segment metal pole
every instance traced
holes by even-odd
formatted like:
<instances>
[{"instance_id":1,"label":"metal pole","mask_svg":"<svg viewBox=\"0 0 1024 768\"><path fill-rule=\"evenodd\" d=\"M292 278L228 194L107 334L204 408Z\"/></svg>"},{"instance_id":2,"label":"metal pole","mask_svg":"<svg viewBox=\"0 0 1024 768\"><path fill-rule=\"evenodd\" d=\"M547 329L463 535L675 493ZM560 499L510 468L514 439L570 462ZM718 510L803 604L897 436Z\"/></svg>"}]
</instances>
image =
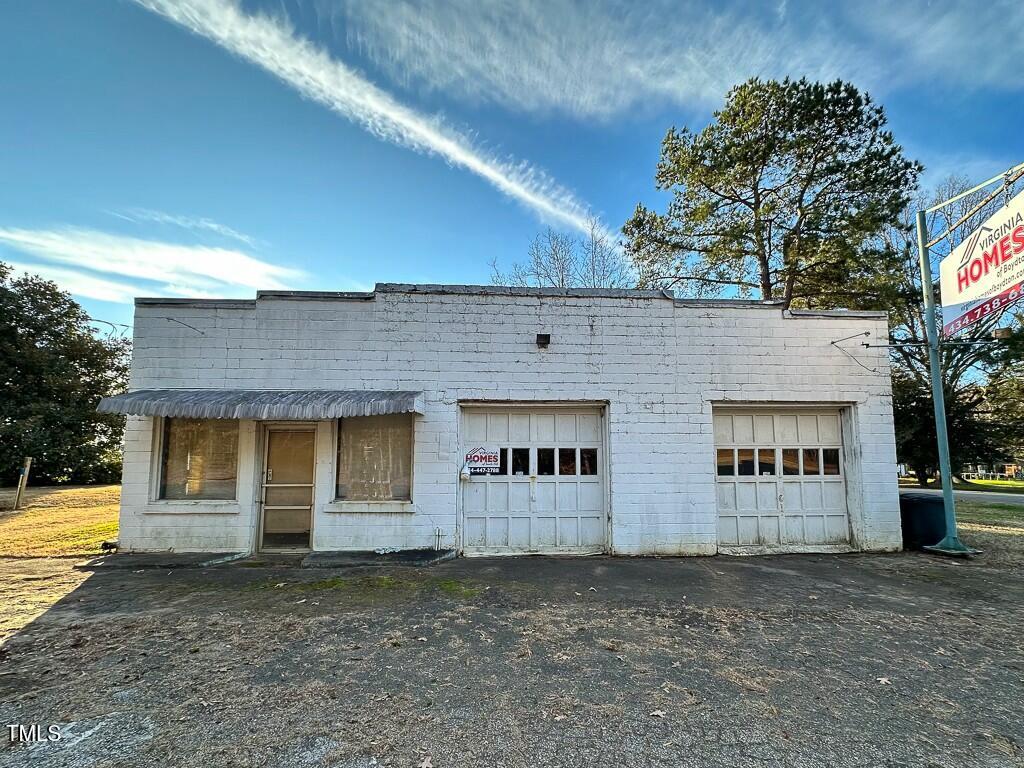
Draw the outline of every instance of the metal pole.
<instances>
[{"instance_id":1,"label":"metal pole","mask_svg":"<svg viewBox=\"0 0 1024 768\"><path fill-rule=\"evenodd\" d=\"M27 485L29 473L32 462L32 457L26 457L22 469L20 470L14 503L13 510L17 511L20 505L23 493Z\"/></svg>"},{"instance_id":2,"label":"metal pole","mask_svg":"<svg viewBox=\"0 0 1024 768\"><path fill-rule=\"evenodd\" d=\"M942 374L940 365L938 328L936 324L936 309L930 264L926 212L920 210L917 214L917 232L925 313L925 321L928 344L930 375L935 417L940 471L945 513L945 537L938 543L925 549L946 554L971 554L976 551L965 546L958 537L948 440Z\"/></svg>"},{"instance_id":3,"label":"metal pole","mask_svg":"<svg viewBox=\"0 0 1024 768\"><path fill-rule=\"evenodd\" d=\"M955 196L944 201L936 204L926 209L924 213L930 213L945 207L952 203L997 181L1002 181L1006 176L1024 168L1024 163L1021 163L998 175L994 176L988 180L960 193Z\"/></svg>"}]
</instances>

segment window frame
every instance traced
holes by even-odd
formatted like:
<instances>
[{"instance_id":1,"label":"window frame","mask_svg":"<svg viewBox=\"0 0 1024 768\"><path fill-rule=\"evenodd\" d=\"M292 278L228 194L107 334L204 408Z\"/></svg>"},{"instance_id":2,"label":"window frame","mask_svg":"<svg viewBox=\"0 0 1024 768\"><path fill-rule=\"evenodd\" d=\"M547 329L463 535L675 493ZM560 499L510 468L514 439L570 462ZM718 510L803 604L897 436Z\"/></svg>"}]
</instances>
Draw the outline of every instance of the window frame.
<instances>
[{"instance_id":1,"label":"window frame","mask_svg":"<svg viewBox=\"0 0 1024 768\"><path fill-rule=\"evenodd\" d=\"M162 505L239 505L239 483L241 479L242 461L242 438L241 421L236 419L206 419L191 417L180 417L162 416L152 418L154 430L150 495L150 502ZM236 451L234 492L231 498L206 499L196 498L170 499L163 496L166 441L171 419L183 419L209 421L222 421L234 423L236 431Z\"/></svg>"},{"instance_id":2,"label":"window frame","mask_svg":"<svg viewBox=\"0 0 1024 768\"><path fill-rule=\"evenodd\" d=\"M339 417L331 421L332 436L331 483L332 489L327 511L356 511L365 505L374 505L384 508L403 509L411 507L415 499L416 455L416 413L378 414L382 416L408 416L410 428L409 499L357 499L338 497L338 477L341 466L341 459L340 455L341 445L342 421L347 418L372 418L376 416L364 417Z\"/></svg>"}]
</instances>

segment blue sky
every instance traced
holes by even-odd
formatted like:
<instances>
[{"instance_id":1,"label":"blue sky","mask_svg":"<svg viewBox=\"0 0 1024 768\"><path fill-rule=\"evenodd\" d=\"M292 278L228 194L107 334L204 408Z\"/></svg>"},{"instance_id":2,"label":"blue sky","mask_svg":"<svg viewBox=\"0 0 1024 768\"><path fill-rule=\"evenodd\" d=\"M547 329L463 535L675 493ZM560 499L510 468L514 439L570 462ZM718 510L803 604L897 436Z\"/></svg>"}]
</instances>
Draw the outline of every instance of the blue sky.
<instances>
[{"instance_id":1,"label":"blue sky","mask_svg":"<svg viewBox=\"0 0 1024 768\"><path fill-rule=\"evenodd\" d=\"M0 13L0 98L0 259L57 280L100 319L130 324L132 295L252 297L256 289L361 290L383 281L487 283L492 258L507 268L544 226L577 231L592 214L616 231L638 202L661 206L652 182L661 138L670 125L705 125L729 86L754 75L849 79L887 107L895 137L927 168L926 185L957 172L977 182L1023 160L1024 37L1003 31L1024 29L1024 4L1010 0L985 3L865 0L847 3L546 2L541 0L487 4L476 0L253 0L49 0L37 3L7 3Z\"/></svg>"}]
</instances>

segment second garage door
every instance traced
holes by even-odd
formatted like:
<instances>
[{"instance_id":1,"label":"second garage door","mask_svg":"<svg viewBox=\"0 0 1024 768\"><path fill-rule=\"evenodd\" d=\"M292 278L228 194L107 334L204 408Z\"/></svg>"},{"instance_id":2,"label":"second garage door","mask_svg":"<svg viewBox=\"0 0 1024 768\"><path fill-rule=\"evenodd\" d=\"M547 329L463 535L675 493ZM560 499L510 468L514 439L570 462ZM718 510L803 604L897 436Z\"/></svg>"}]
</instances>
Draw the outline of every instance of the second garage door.
<instances>
[{"instance_id":1,"label":"second garage door","mask_svg":"<svg viewBox=\"0 0 1024 768\"><path fill-rule=\"evenodd\" d=\"M463 453L481 448L498 449L501 466L496 474L473 475L462 482L463 547L466 554L554 553L585 554L604 550L606 525L604 481L604 452L601 409L595 408L527 408L497 409L469 407L463 409Z\"/></svg>"},{"instance_id":2,"label":"second garage door","mask_svg":"<svg viewBox=\"0 0 1024 768\"><path fill-rule=\"evenodd\" d=\"M719 540L720 547L749 547L837 545L850 541L840 414L838 410L764 411L716 409L714 413L715 455Z\"/></svg>"}]
</instances>

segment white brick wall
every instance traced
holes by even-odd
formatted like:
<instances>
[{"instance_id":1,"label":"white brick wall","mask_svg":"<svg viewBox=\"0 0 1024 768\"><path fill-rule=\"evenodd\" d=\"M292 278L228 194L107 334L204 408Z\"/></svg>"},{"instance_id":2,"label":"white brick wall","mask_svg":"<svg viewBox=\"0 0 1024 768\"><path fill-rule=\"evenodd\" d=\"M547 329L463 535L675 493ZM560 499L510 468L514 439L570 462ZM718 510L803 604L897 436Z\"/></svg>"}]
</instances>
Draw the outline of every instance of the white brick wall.
<instances>
[{"instance_id":1,"label":"white brick wall","mask_svg":"<svg viewBox=\"0 0 1024 768\"><path fill-rule=\"evenodd\" d=\"M846 451L856 463L848 477L855 544L863 549L895 549L901 546L888 360L883 350L863 348L859 338L843 343L856 362L829 342L868 331L877 342L888 334L881 316L785 316L777 306L675 301L652 292L615 296L509 295L425 287L378 286L377 293L358 298L304 297L263 293L256 302L140 302L136 309L132 388L211 387L286 389L400 389L425 391L426 413L417 417L412 511L333 511L333 424L319 425L314 547L320 549L432 546L439 527L447 546L457 545L459 400L524 401L607 401L613 552L629 554L705 554L717 551L711 410L713 403L833 404L845 407ZM128 424L120 534L123 546L137 549L246 550L254 546L257 424L243 421L240 446L242 468L237 504L188 507L153 501L152 419L131 419ZM537 332L551 333L551 347L542 351L534 343Z\"/></svg>"}]
</instances>

